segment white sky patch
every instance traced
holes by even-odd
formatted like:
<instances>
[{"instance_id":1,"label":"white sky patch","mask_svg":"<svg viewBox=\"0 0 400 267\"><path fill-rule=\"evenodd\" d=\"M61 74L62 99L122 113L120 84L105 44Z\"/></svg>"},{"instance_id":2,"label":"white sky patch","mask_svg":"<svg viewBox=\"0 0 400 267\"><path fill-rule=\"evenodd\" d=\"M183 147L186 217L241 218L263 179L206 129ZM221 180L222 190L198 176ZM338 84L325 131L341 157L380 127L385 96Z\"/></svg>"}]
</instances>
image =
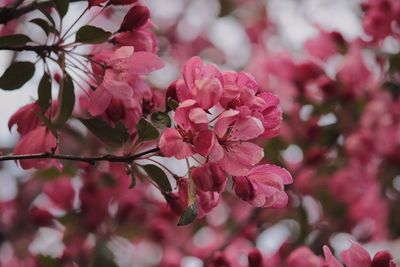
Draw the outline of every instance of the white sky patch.
<instances>
[{"instance_id":1,"label":"white sky patch","mask_svg":"<svg viewBox=\"0 0 400 267\"><path fill-rule=\"evenodd\" d=\"M36 255L41 254L39 255L49 256L54 258L58 258L62 256L65 246L62 241L63 239L63 232L57 229L46 227L41 227L38 232L37 235L30 245L29 250L32 254Z\"/></svg>"},{"instance_id":2,"label":"white sky patch","mask_svg":"<svg viewBox=\"0 0 400 267\"><path fill-rule=\"evenodd\" d=\"M250 43L248 38L241 24L232 16L217 19L211 27L208 33L209 40L218 48L224 52L228 65L234 68L240 68L245 66L249 59L251 54Z\"/></svg>"},{"instance_id":3,"label":"white sky patch","mask_svg":"<svg viewBox=\"0 0 400 267\"><path fill-rule=\"evenodd\" d=\"M291 163L291 164L295 164L300 163L303 159L303 153L299 146L292 144L286 148L286 149L281 152L281 154L285 161Z\"/></svg>"},{"instance_id":4,"label":"white sky patch","mask_svg":"<svg viewBox=\"0 0 400 267\"><path fill-rule=\"evenodd\" d=\"M182 267L203 267L203 261L196 257L188 256L190 257L183 257L181 264Z\"/></svg>"}]
</instances>

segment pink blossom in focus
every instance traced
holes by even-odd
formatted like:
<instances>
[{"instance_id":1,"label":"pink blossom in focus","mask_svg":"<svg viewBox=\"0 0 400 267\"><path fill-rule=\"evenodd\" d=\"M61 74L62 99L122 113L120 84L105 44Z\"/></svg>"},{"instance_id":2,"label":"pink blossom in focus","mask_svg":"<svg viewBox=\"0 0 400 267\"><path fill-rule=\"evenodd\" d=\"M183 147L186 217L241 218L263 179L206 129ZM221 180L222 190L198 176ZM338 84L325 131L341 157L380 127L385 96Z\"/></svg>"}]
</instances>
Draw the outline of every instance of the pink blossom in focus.
<instances>
[{"instance_id":1,"label":"pink blossom in focus","mask_svg":"<svg viewBox=\"0 0 400 267\"><path fill-rule=\"evenodd\" d=\"M176 83L178 100L183 101L187 99L194 99L200 107L206 110L217 104L222 94L222 83L223 81L222 74L214 64L204 64L200 57L193 57L186 61L182 69L183 80L180 80Z\"/></svg>"},{"instance_id":2,"label":"pink blossom in focus","mask_svg":"<svg viewBox=\"0 0 400 267\"><path fill-rule=\"evenodd\" d=\"M244 200L257 207L263 207L282 208L288 203L288 197L284 190L284 185L292 183L292 177L285 169L272 165L265 164L254 167L247 176L238 176L234 177L234 189L237 195Z\"/></svg>"},{"instance_id":3,"label":"pink blossom in focus","mask_svg":"<svg viewBox=\"0 0 400 267\"><path fill-rule=\"evenodd\" d=\"M170 157L174 156L178 159L184 159L196 153L199 153L204 156L207 156L210 152L215 142L215 138L212 132L208 128L208 120L207 115L204 110L198 107L195 101L190 99L181 103L177 109L174 116L176 125L175 128L167 128L162 134L159 140L158 145L164 156Z\"/></svg>"},{"instance_id":4,"label":"pink blossom in focus","mask_svg":"<svg viewBox=\"0 0 400 267\"><path fill-rule=\"evenodd\" d=\"M247 114L243 114L237 110L227 110L220 115L215 124L214 130L218 140L215 144L210 155L210 160L219 164L226 173L237 176L240 175L247 175L249 172L251 167L258 163L263 157L263 149L255 144L250 142L249 141L259 136L265 131L260 120Z\"/></svg>"}]
</instances>

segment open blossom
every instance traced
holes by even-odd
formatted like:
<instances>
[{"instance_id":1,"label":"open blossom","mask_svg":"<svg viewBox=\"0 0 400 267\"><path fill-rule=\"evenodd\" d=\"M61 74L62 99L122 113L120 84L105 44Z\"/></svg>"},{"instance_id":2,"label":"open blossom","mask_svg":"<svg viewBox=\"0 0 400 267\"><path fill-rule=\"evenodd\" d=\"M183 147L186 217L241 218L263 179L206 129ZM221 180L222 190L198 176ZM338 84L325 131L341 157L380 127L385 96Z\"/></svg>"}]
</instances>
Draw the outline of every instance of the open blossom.
<instances>
[{"instance_id":1,"label":"open blossom","mask_svg":"<svg viewBox=\"0 0 400 267\"><path fill-rule=\"evenodd\" d=\"M181 103L177 109L174 116L175 122L176 123L175 128L167 128L162 134L158 143L160 149L164 156L170 157L174 156L178 159L184 159L196 153L206 156L209 154L215 142L215 138L212 131L208 130L208 120L207 115L204 110L198 107L195 101L190 99Z\"/></svg>"},{"instance_id":2,"label":"open blossom","mask_svg":"<svg viewBox=\"0 0 400 267\"><path fill-rule=\"evenodd\" d=\"M296 249L290 254L290 255L287 260L287 267L322 267L323 259L315 255L314 254L309 248L305 247L300 247Z\"/></svg>"},{"instance_id":3,"label":"open blossom","mask_svg":"<svg viewBox=\"0 0 400 267\"><path fill-rule=\"evenodd\" d=\"M177 96L180 102L188 99L194 99L200 107L206 110L217 104L222 94L222 87L223 79L222 74L214 64L206 64L198 57L192 57L183 65L182 72L183 80L178 80L176 84Z\"/></svg>"},{"instance_id":4,"label":"open blossom","mask_svg":"<svg viewBox=\"0 0 400 267\"><path fill-rule=\"evenodd\" d=\"M280 208L286 205L288 201L288 197L284 190L284 185L292 183L292 176L284 169L274 165L264 164L265 165L260 165L253 168L247 176L238 176L234 177L234 189L236 194L245 201L257 207L265 207Z\"/></svg>"},{"instance_id":5,"label":"open blossom","mask_svg":"<svg viewBox=\"0 0 400 267\"><path fill-rule=\"evenodd\" d=\"M274 94L267 92L260 92L257 84L253 77L247 73L243 72L235 73L237 72L228 71L223 73L224 82L222 95L219 103L226 109L239 109L244 106L248 108L252 116L253 116L261 120L265 129L263 137L271 137L275 136L279 133L280 125L282 118L282 111L279 105L279 98Z\"/></svg>"},{"instance_id":6,"label":"open blossom","mask_svg":"<svg viewBox=\"0 0 400 267\"><path fill-rule=\"evenodd\" d=\"M392 255L387 251L382 250L377 252L372 260L369 253L360 245L350 239L352 246L341 253L342 260L346 267L395 267L396 265L393 261ZM324 252L326 264L327 267L344 267L332 254L328 247L324 245Z\"/></svg>"},{"instance_id":7,"label":"open blossom","mask_svg":"<svg viewBox=\"0 0 400 267\"><path fill-rule=\"evenodd\" d=\"M140 51L134 53L133 47L122 47L114 51L107 51L97 57L105 62L106 69L99 68L98 64L93 64L95 73L103 77L101 83L90 96L89 111L93 116L97 116L103 113L107 108L113 98L123 100L127 106L131 106L138 105L140 100L147 95L151 95L151 91L147 84L143 81L143 75L146 75L153 71L163 67L163 62L158 56L152 53Z\"/></svg>"},{"instance_id":8,"label":"open blossom","mask_svg":"<svg viewBox=\"0 0 400 267\"><path fill-rule=\"evenodd\" d=\"M248 174L251 167L258 163L264 157L263 149L257 145L248 141L260 136L265 131L260 120L247 114L243 114L237 110L227 110L220 115L215 124L214 131L217 139L210 155L211 162L218 162L218 163L224 171L230 175L235 175L235 176Z\"/></svg>"},{"instance_id":9,"label":"open blossom","mask_svg":"<svg viewBox=\"0 0 400 267\"><path fill-rule=\"evenodd\" d=\"M13 125L17 125L17 130L20 135L23 135L34 129L39 125L43 123L42 122L39 117L38 114L40 112L40 108L38 104L36 103L32 103L23 106L14 113L9 120L8 125L9 129L11 129Z\"/></svg>"},{"instance_id":10,"label":"open blossom","mask_svg":"<svg viewBox=\"0 0 400 267\"><path fill-rule=\"evenodd\" d=\"M47 152L51 152L57 148L57 142L56 138L51 131L44 126L40 126L35 129L22 136L18 142L14 150L14 155L33 154ZM60 163L56 160L42 159L27 159L23 160L20 160L20 164L23 169L38 168L42 169L45 168L49 168L55 166L59 168L61 167Z\"/></svg>"},{"instance_id":11,"label":"open blossom","mask_svg":"<svg viewBox=\"0 0 400 267\"><path fill-rule=\"evenodd\" d=\"M222 95L220 100L220 104L226 109L233 108L244 105L248 105L258 100L254 97L258 91L258 86L256 82L253 77L246 73L242 72L237 73L232 71L227 71L223 73L223 88Z\"/></svg>"},{"instance_id":12,"label":"open blossom","mask_svg":"<svg viewBox=\"0 0 400 267\"><path fill-rule=\"evenodd\" d=\"M368 68L363 57L361 48L357 45L353 45L346 56L338 70L337 75L337 79L342 83L343 87L343 91L351 96L360 94L362 89L370 83L372 74Z\"/></svg>"}]
</instances>

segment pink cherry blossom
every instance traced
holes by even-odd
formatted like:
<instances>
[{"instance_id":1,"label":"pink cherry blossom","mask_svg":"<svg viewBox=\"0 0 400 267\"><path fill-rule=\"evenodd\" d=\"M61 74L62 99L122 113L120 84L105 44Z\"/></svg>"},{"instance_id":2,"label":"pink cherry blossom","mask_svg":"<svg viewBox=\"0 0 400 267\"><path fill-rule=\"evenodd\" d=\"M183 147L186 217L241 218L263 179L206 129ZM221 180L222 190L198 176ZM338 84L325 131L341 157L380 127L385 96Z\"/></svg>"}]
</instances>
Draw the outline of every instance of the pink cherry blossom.
<instances>
[{"instance_id":1,"label":"pink cherry blossom","mask_svg":"<svg viewBox=\"0 0 400 267\"><path fill-rule=\"evenodd\" d=\"M175 113L174 118L176 123L175 128L167 128L162 134L159 140L158 145L164 156L170 157L174 156L178 159L184 159L196 153L206 156L209 154L216 140L212 131L208 130L208 120L207 115L203 109L199 108L194 100L186 100L180 104Z\"/></svg>"},{"instance_id":2,"label":"pink cherry blossom","mask_svg":"<svg viewBox=\"0 0 400 267\"><path fill-rule=\"evenodd\" d=\"M263 157L263 149L255 144L247 141L254 139L259 136L265 131L261 121L257 118L246 115L242 115L240 111L236 110L229 110L223 112L216 121L214 129L218 142L215 142L215 144L210 155L210 160L213 162L217 162L225 172L231 175L247 175L249 172L251 167L258 163Z\"/></svg>"},{"instance_id":3,"label":"pink cherry blossom","mask_svg":"<svg viewBox=\"0 0 400 267\"><path fill-rule=\"evenodd\" d=\"M14 113L9 120L8 125L8 126L11 131L12 126L16 124L17 126L17 130L20 135L23 135L34 129L42 123L38 115L40 111L40 106L36 103L32 103L23 106Z\"/></svg>"},{"instance_id":4,"label":"pink cherry blossom","mask_svg":"<svg viewBox=\"0 0 400 267\"><path fill-rule=\"evenodd\" d=\"M371 266L371 259L369 253L363 248L360 245L353 241L351 241L352 243L351 247L341 253L343 260L347 267L360 267L367 266L365 267Z\"/></svg>"},{"instance_id":5,"label":"pink cherry blossom","mask_svg":"<svg viewBox=\"0 0 400 267\"><path fill-rule=\"evenodd\" d=\"M287 260L287 267L321 267L323 262L322 258L319 257L315 255L314 254L309 248L305 247L300 247L296 249L295 249L289 256Z\"/></svg>"},{"instance_id":6,"label":"pink cherry blossom","mask_svg":"<svg viewBox=\"0 0 400 267\"><path fill-rule=\"evenodd\" d=\"M237 195L244 200L257 207L263 207L282 208L288 203L288 197L284 190L284 185L292 183L292 176L284 169L274 165L264 164L265 165L260 165L253 168L247 176L238 176L234 177L234 190Z\"/></svg>"},{"instance_id":7,"label":"pink cherry blossom","mask_svg":"<svg viewBox=\"0 0 400 267\"><path fill-rule=\"evenodd\" d=\"M55 205L64 210L69 211L73 206L73 202L75 194L71 181L70 177L60 177L55 180L50 181L44 185L43 191L52 201Z\"/></svg>"},{"instance_id":8,"label":"pink cherry blossom","mask_svg":"<svg viewBox=\"0 0 400 267\"><path fill-rule=\"evenodd\" d=\"M206 163L206 164L196 167L192 169L192 177L198 189L204 191L210 191L221 192L225 186L227 180L226 175L218 164Z\"/></svg>"},{"instance_id":9,"label":"pink cherry blossom","mask_svg":"<svg viewBox=\"0 0 400 267\"><path fill-rule=\"evenodd\" d=\"M176 83L178 100L183 101L187 99L194 99L200 107L206 110L217 104L222 94L222 85L223 81L222 74L214 64L206 64L198 57L193 57L186 61L182 69L183 80L180 80Z\"/></svg>"},{"instance_id":10,"label":"pink cherry blossom","mask_svg":"<svg viewBox=\"0 0 400 267\"><path fill-rule=\"evenodd\" d=\"M14 155L33 154L47 152L51 152L57 150L57 140L51 131L44 126L40 126L35 129L30 131L21 137L16 146L14 150ZM54 166L61 169L61 164L57 160L41 159L26 159L19 161L22 168L25 169L36 168L40 169L49 168Z\"/></svg>"},{"instance_id":11,"label":"pink cherry blossom","mask_svg":"<svg viewBox=\"0 0 400 267\"><path fill-rule=\"evenodd\" d=\"M337 73L337 78L343 85L343 89L344 93L351 96L358 95L363 92L361 90L371 82L371 72L365 63L362 53L361 49L358 45L353 45L343 61Z\"/></svg>"},{"instance_id":12,"label":"pink cherry blossom","mask_svg":"<svg viewBox=\"0 0 400 267\"><path fill-rule=\"evenodd\" d=\"M133 47L124 46L112 52L107 51L102 54L98 55L98 58L105 61L106 70L103 70L97 66L94 70L96 74L101 75L104 73L101 83L90 96L89 111L93 116L97 116L103 113L107 108L110 103L112 98L114 98L126 101L128 105L132 106L143 98L144 96L151 95L150 89L143 81L143 75L147 75L151 72L163 67L163 63L161 59L153 53L140 51L134 53ZM91 64L95 65L99 64Z\"/></svg>"},{"instance_id":13,"label":"pink cherry blossom","mask_svg":"<svg viewBox=\"0 0 400 267\"><path fill-rule=\"evenodd\" d=\"M328 267L343 267L343 265L333 256L331 251L330 251L329 247L325 245L323 248L325 259L325 263L327 266Z\"/></svg>"},{"instance_id":14,"label":"pink cherry blossom","mask_svg":"<svg viewBox=\"0 0 400 267\"><path fill-rule=\"evenodd\" d=\"M328 32L320 29L320 34L315 37L310 39L306 41L305 47L310 55L314 56L323 60L325 60L334 55L338 53L341 45L345 43L345 41L342 36L340 32Z\"/></svg>"}]
</instances>

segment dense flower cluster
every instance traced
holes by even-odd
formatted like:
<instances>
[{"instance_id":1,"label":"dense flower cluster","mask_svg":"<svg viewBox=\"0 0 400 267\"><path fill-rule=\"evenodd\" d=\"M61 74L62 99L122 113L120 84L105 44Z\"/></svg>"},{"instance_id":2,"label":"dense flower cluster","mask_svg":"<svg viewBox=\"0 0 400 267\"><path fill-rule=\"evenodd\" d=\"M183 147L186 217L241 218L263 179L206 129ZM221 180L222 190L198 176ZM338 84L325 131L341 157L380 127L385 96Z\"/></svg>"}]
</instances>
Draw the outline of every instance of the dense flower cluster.
<instances>
[{"instance_id":1,"label":"dense flower cluster","mask_svg":"<svg viewBox=\"0 0 400 267\"><path fill-rule=\"evenodd\" d=\"M400 235L400 93L400 55L399 51L400 5L397 0L367 0L357 7L364 32L357 38L349 39L342 32L315 26L317 34L307 40L300 52L276 50L278 27L267 14L270 6L262 1L190 1L181 7L176 0L161 15L157 7L162 1L151 1L123 0L56 1L40 4L8 0L0 4L0 50L16 51L17 58L0 77L0 88L9 91L18 89L36 73L43 74L38 85L38 100L20 107L9 119L8 129L16 128L19 138L11 154L0 155L1 161L16 160L21 169L30 170L20 179L4 178L12 181L12 190L0 190L0 267L154 266L168 267L196 265L210 267L395 267L399 262L396 248ZM44 32L46 39L19 33L21 24L29 21ZM83 12L72 24L65 22L75 3ZM229 47L215 36L221 33L219 27L229 33ZM37 62L30 62L24 52L36 54ZM0 165L2 173L9 171L8 165ZM29 12L36 9L41 16Z\"/></svg>"}]
</instances>

